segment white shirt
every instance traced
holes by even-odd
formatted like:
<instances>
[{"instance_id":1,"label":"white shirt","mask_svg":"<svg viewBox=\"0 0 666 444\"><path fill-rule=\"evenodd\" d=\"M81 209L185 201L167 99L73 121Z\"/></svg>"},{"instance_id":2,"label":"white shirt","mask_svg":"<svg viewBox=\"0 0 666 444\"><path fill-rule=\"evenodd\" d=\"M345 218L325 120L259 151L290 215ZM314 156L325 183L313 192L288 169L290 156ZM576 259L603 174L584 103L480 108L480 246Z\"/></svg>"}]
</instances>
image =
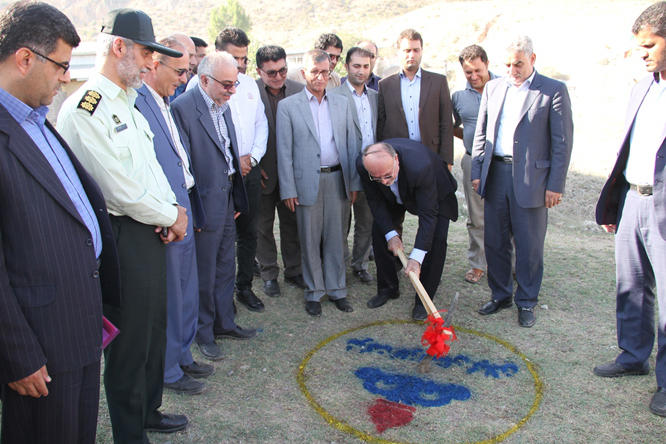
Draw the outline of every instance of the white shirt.
<instances>
[{"instance_id":1,"label":"white shirt","mask_svg":"<svg viewBox=\"0 0 666 444\"><path fill-rule=\"evenodd\" d=\"M518 87L511 83L508 76L506 80L509 85L505 98L500 118L497 138L493 154L500 156L513 156L513 149L515 130L520 120L520 112L524 103L531 83L537 70L533 70L532 75Z\"/></svg>"},{"instance_id":2,"label":"white shirt","mask_svg":"<svg viewBox=\"0 0 666 444\"><path fill-rule=\"evenodd\" d=\"M416 248L414 248L408 259L413 259L422 264L424 259L427 252ZM399 192L398 181L398 177L396 177L393 183L389 187L392 192L396 198L398 204L402 205L403 203L400 197ZM387 242L393 237L398 236L398 231L392 230L384 236Z\"/></svg>"},{"instance_id":3,"label":"white shirt","mask_svg":"<svg viewBox=\"0 0 666 444\"><path fill-rule=\"evenodd\" d=\"M166 122L170 132L171 137L177 149L181 162L186 185L188 190L192 188L195 183L194 178L190 171L190 165L188 156L182 144L178 130L170 110L170 104L167 104L168 98L163 98L146 83L146 86L155 100Z\"/></svg>"},{"instance_id":4,"label":"white shirt","mask_svg":"<svg viewBox=\"0 0 666 444\"><path fill-rule=\"evenodd\" d=\"M198 74L196 74L190 79L186 87L186 91L188 91L193 88L197 85L199 84L199 78Z\"/></svg>"},{"instance_id":5,"label":"white shirt","mask_svg":"<svg viewBox=\"0 0 666 444\"><path fill-rule=\"evenodd\" d=\"M666 124L666 81L661 81L652 83L636 115L630 136L630 150L626 168L624 173L627 181L632 184L649 185L654 184L654 175L656 154L663 141L663 131Z\"/></svg>"},{"instance_id":6,"label":"white shirt","mask_svg":"<svg viewBox=\"0 0 666 444\"><path fill-rule=\"evenodd\" d=\"M321 166L334 166L340 163L337 147L333 135L332 123L329 105L326 93L320 103L317 98L306 88L305 90L308 100L318 136L321 156Z\"/></svg>"},{"instance_id":7,"label":"white shirt","mask_svg":"<svg viewBox=\"0 0 666 444\"><path fill-rule=\"evenodd\" d=\"M236 88L236 92L229 101L230 108L232 112L236 135L239 147L239 154L241 157L249 154L258 162L262 159L266 151L269 130L263 102L260 97L260 93L256 81L249 76L239 73L238 76L239 84Z\"/></svg>"},{"instance_id":8,"label":"white shirt","mask_svg":"<svg viewBox=\"0 0 666 444\"><path fill-rule=\"evenodd\" d=\"M412 81L407 77L402 70L399 72L400 79L401 101L403 108L409 133L409 138L414 141L421 142L421 138L419 122L419 109L421 86L421 78L422 72L420 66Z\"/></svg>"},{"instance_id":9,"label":"white shirt","mask_svg":"<svg viewBox=\"0 0 666 444\"><path fill-rule=\"evenodd\" d=\"M361 150L367 146L375 143L375 139L372 122L372 112L367 92L367 88L364 84L364 92L359 96L350 81L344 83L347 84L352 94L358 117L361 128L362 142Z\"/></svg>"}]
</instances>

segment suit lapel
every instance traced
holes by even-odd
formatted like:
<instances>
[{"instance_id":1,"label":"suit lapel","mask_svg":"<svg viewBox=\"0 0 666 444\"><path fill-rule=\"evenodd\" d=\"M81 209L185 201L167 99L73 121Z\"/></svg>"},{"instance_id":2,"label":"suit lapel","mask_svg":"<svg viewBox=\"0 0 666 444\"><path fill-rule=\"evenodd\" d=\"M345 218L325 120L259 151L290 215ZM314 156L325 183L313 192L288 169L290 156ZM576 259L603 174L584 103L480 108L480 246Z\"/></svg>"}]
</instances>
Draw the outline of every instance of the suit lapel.
<instances>
[{"instance_id":1,"label":"suit lapel","mask_svg":"<svg viewBox=\"0 0 666 444\"><path fill-rule=\"evenodd\" d=\"M346 99L349 101L351 109L353 121L356 127L360 134L362 134L362 129L360 123L358 114L356 108L356 103L353 97L353 94L350 89L346 86L342 86L342 92Z\"/></svg>"},{"instance_id":2,"label":"suit lapel","mask_svg":"<svg viewBox=\"0 0 666 444\"><path fill-rule=\"evenodd\" d=\"M531 83L524 101L522 106L520 112L517 122L520 122L537 98L541 93L539 89L540 85L540 75L537 73L535 73L535 77Z\"/></svg>"},{"instance_id":3,"label":"suit lapel","mask_svg":"<svg viewBox=\"0 0 666 444\"><path fill-rule=\"evenodd\" d=\"M395 106L399 110L402 117L402 120L406 122L406 119L402 102L401 93L401 81L400 74L396 74L393 78L390 78L389 88L389 92L395 102L394 108Z\"/></svg>"},{"instance_id":4,"label":"suit lapel","mask_svg":"<svg viewBox=\"0 0 666 444\"><path fill-rule=\"evenodd\" d=\"M304 89L300 94L298 107L306 123L318 145L319 145L319 136L317 132L307 96Z\"/></svg>"},{"instance_id":5,"label":"suit lapel","mask_svg":"<svg viewBox=\"0 0 666 444\"><path fill-rule=\"evenodd\" d=\"M426 100L427 100L432 81L431 83L430 78L430 73L426 71L422 70L421 75L419 105L418 116L419 114L419 122L423 121L420 114L422 109L424 109Z\"/></svg>"},{"instance_id":6,"label":"suit lapel","mask_svg":"<svg viewBox=\"0 0 666 444\"><path fill-rule=\"evenodd\" d=\"M269 98L266 90L265 85L261 79L257 81L260 93L260 96L264 105L265 111L267 118L270 130L276 135L276 129L275 125L276 117L273 112ZM285 87L285 98L287 94L287 89Z\"/></svg>"},{"instance_id":7,"label":"suit lapel","mask_svg":"<svg viewBox=\"0 0 666 444\"><path fill-rule=\"evenodd\" d=\"M221 151L224 153L223 148L221 144L211 116L209 111L203 98L200 91L197 88L195 96L196 107L200 114L199 119L202 125L210 137Z\"/></svg>"},{"instance_id":8,"label":"suit lapel","mask_svg":"<svg viewBox=\"0 0 666 444\"><path fill-rule=\"evenodd\" d=\"M171 132L164 118L161 110L146 85L139 89L137 91L139 95L138 100L143 100L148 108L150 109L154 117L162 129L175 153L180 157L180 154L177 149L171 135Z\"/></svg>"},{"instance_id":9,"label":"suit lapel","mask_svg":"<svg viewBox=\"0 0 666 444\"><path fill-rule=\"evenodd\" d=\"M371 95L369 91L373 91L369 89L368 90L368 99L370 104L371 112L371 121L372 125L373 135L376 134L377 129L376 128L376 124L378 113L378 111L377 94Z\"/></svg>"},{"instance_id":10,"label":"suit lapel","mask_svg":"<svg viewBox=\"0 0 666 444\"><path fill-rule=\"evenodd\" d=\"M13 153L26 169L44 188L49 194L77 220L81 223L83 222L77 210L55 172L44 155L34 142L4 107L0 106L0 131L6 132L9 136L8 149ZM67 144L57 134L51 125L46 121L47 126L53 133L64 147Z\"/></svg>"},{"instance_id":11,"label":"suit lapel","mask_svg":"<svg viewBox=\"0 0 666 444\"><path fill-rule=\"evenodd\" d=\"M491 105L493 108L489 110L488 115L494 117L495 126L494 129L493 140L497 140L499 125L504 104L509 87L508 83L504 81L499 81L497 87L498 92L495 94L501 94L502 100L500 101L488 100L488 105L490 109Z\"/></svg>"}]
</instances>

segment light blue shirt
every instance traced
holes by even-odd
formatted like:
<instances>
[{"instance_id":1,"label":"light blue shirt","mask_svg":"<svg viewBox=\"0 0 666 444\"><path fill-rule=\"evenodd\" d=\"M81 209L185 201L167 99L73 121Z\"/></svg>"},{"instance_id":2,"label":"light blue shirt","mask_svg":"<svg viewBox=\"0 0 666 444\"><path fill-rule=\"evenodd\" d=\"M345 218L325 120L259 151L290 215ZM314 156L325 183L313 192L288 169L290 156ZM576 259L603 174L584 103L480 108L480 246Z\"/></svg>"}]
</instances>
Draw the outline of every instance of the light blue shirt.
<instances>
[{"instance_id":1,"label":"light blue shirt","mask_svg":"<svg viewBox=\"0 0 666 444\"><path fill-rule=\"evenodd\" d=\"M415 247L409 257L411 259L413 259L422 264L424 259L427 252L416 248ZM396 198L398 204L402 205L403 203L400 197L399 192L398 181L398 177L396 177L393 183L389 187L392 192ZM385 238L387 242L392 238L399 235L397 231L393 230L385 235Z\"/></svg>"},{"instance_id":2,"label":"light blue shirt","mask_svg":"<svg viewBox=\"0 0 666 444\"><path fill-rule=\"evenodd\" d=\"M362 143L361 150L367 146L375 143L374 132L372 122L372 112L369 100L366 86L364 84L364 91L360 96L354 88L351 82L346 82L351 92L356 109L359 122L361 127Z\"/></svg>"},{"instance_id":3,"label":"light blue shirt","mask_svg":"<svg viewBox=\"0 0 666 444\"><path fill-rule=\"evenodd\" d=\"M332 123L328 99L325 93L320 104L316 97L306 88L305 91L318 135L321 158L321 166L334 166L340 164L339 156L333 134Z\"/></svg>"},{"instance_id":4,"label":"light blue shirt","mask_svg":"<svg viewBox=\"0 0 666 444\"><path fill-rule=\"evenodd\" d=\"M466 150L467 154L471 154L474 140L474 136L476 127L482 94L472 87L473 86L467 81L465 90L455 91L452 96L452 104L454 119L454 127L459 127L462 123L463 127L463 143ZM490 81L498 77L490 71Z\"/></svg>"},{"instance_id":5,"label":"light blue shirt","mask_svg":"<svg viewBox=\"0 0 666 444\"><path fill-rule=\"evenodd\" d=\"M508 87L500 116L495 147L493 154L500 156L513 156L513 150L515 130L521 119L520 113L525 102L529 88L536 74L536 70L533 70L533 74L519 86L514 85L507 75L506 80Z\"/></svg>"},{"instance_id":6,"label":"light blue shirt","mask_svg":"<svg viewBox=\"0 0 666 444\"><path fill-rule=\"evenodd\" d=\"M229 176L235 173L235 169L233 163L233 157L231 152L230 139L228 128L224 119L223 115L229 106L228 102L221 106L219 106L211 99L199 83L198 85L200 92L206 104L213 122L220 142L222 143L224 156L227 164Z\"/></svg>"},{"instance_id":7,"label":"light blue shirt","mask_svg":"<svg viewBox=\"0 0 666 444\"><path fill-rule=\"evenodd\" d=\"M102 240L99 225L93 209L84 190L77 173L67 153L53 133L44 125L48 108L43 106L33 109L0 87L0 102L27 133L41 151L59 179L85 225L91 234L94 245L96 257L99 257L102 250Z\"/></svg>"},{"instance_id":8,"label":"light blue shirt","mask_svg":"<svg viewBox=\"0 0 666 444\"><path fill-rule=\"evenodd\" d=\"M419 68L413 80L410 81L405 75L403 71L400 72L400 82L401 98L404 112L409 133L409 138L414 141L421 142L421 137L419 125L419 107L421 87L421 68Z\"/></svg>"}]
</instances>

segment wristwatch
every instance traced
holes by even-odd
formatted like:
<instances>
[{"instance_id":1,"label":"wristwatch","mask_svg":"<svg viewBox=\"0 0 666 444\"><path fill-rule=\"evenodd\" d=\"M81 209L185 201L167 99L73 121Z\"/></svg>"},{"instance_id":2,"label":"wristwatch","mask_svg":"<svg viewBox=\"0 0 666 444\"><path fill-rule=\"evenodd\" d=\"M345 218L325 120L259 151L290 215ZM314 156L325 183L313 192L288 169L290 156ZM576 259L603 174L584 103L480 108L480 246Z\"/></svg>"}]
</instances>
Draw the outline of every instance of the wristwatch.
<instances>
[{"instance_id":1,"label":"wristwatch","mask_svg":"<svg viewBox=\"0 0 666 444\"><path fill-rule=\"evenodd\" d=\"M251 167L253 168L258 164L257 160L253 157L251 157Z\"/></svg>"}]
</instances>

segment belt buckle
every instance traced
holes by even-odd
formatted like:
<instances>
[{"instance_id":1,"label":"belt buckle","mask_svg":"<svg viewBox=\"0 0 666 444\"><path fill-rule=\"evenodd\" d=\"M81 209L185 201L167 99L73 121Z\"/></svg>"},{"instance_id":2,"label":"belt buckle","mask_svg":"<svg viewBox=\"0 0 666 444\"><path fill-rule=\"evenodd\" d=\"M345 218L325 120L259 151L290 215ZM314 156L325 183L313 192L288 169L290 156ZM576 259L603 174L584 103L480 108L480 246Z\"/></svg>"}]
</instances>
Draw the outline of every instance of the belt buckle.
<instances>
[{"instance_id":1,"label":"belt buckle","mask_svg":"<svg viewBox=\"0 0 666 444\"><path fill-rule=\"evenodd\" d=\"M653 190L651 185L636 185L636 189L639 195L646 196L652 195L653 194Z\"/></svg>"}]
</instances>

